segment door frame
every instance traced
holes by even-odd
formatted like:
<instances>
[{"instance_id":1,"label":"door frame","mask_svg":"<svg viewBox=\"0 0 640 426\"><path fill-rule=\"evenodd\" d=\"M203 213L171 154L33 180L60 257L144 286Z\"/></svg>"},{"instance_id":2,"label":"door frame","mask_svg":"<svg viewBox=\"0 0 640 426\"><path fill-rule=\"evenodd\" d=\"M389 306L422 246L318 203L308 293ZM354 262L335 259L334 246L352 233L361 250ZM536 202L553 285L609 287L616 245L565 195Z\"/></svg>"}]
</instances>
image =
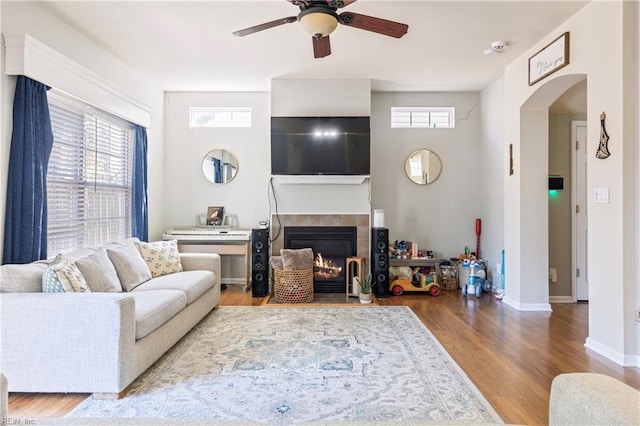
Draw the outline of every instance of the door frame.
<instances>
[{"instance_id":1,"label":"door frame","mask_svg":"<svg viewBox=\"0 0 640 426\"><path fill-rule=\"evenodd\" d=\"M572 231L571 242L571 248L572 268L571 272L572 280L572 296L573 302L578 302L578 281L577 272L579 264L577 241L579 232L588 232L587 223L587 194L586 169L587 165L586 156L586 139L580 149L576 146L578 140L577 127L587 127L587 120L571 120L571 184L572 213L571 226ZM580 268L580 277L585 280L588 290L588 271L587 252L585 252L583 262L584 267ZM580 173L577 166L581 149L584 154L584 173ZM581 177L584 181L581 186L583 189L584 193L579 195L577 182ZM579 219L579 214L585 215L581 226ZM588 237L585 234L585 245ZM578 205L580 213L577 212ZM583 199L579 199L581 195Z\"/></svg>"}]
</instances>

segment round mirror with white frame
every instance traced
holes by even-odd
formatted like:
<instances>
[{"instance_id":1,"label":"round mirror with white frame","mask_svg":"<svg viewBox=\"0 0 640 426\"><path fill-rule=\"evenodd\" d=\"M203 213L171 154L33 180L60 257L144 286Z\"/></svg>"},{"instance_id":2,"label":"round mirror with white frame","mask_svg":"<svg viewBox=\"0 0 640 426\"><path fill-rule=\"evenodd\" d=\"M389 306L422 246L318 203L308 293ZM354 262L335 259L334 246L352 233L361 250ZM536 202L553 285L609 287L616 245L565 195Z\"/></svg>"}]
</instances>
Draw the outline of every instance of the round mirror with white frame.
<instances>
[{"instance_id":1,"label":"round mirror with white frame","mask_svg":"<svg viewBox=\"0 0 640 426\"><path fill-rule=\"evenodd\" d=\"M221 184L230 182L236 175L238 170L238 162L236 156L230 151L223 149L213 149L206 154L202 162L202 169L205 176L211 183L219 183Z\"/></svg>"},{"instance_id":2,"label":"round mirror with white frame","mask_svg":"<svg viewBox=\"0 0 640 426\"><path fill-rule=\"evenodd\" d=\"M408 178L413 182L417 184L426 185L434 182L440 175L442 168L442 163L438 155L434 152L428 149L417 149L410 153L405 160L405 172Z\"/></svg>"}]
</instances>

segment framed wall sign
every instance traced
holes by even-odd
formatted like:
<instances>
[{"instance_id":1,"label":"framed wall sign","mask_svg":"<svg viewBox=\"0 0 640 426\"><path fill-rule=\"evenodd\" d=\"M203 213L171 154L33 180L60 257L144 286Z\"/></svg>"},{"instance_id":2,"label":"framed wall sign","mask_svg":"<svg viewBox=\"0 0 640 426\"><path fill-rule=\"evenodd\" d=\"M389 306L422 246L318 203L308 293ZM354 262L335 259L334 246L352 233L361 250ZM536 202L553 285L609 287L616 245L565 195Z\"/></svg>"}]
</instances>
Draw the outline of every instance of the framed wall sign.
<instances>
[{"instance_id":1,"label":"framed wall sign","mask_svg":"<svg viewBox=\"0 0 640 426\"><path fill-rule=\"evenodd\" d=\"M528 82L529 86L534 84L569 64L569 32L565 32L560 36L529 58L529 73Z\"/></svg>"}]
</instances>

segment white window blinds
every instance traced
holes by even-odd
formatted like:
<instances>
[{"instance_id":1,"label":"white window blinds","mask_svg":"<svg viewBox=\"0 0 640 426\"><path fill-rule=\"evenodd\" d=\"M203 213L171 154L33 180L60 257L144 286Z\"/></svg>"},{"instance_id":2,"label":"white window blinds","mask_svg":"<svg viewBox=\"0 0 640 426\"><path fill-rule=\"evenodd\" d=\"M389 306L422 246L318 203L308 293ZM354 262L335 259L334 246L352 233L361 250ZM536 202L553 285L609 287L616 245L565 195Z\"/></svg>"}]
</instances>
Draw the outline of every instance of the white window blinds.
<instances>
[{"instance_id":1,"label":"white window blinds","mask_svg":"<svg viewBox=\"0 0 640 426\"><path fill-rule=\"evenodd\" d=\"M132 124L54 93L49 93L49 103L54 139L53 149L48 165L47 184L48 232L48 257L86 246L95 246L131 236L131 178L134 136Z\"/></svg>"},{"instance_id":2,"label":"white window blinds","mask_svg":"<svg viewBox=\"0 0 640 426\"><path fill-rule=\"evenodd\" d=\"M391 107L391 128L455 128L455 108L451 107Z\"/></svg>"}]
</instances>

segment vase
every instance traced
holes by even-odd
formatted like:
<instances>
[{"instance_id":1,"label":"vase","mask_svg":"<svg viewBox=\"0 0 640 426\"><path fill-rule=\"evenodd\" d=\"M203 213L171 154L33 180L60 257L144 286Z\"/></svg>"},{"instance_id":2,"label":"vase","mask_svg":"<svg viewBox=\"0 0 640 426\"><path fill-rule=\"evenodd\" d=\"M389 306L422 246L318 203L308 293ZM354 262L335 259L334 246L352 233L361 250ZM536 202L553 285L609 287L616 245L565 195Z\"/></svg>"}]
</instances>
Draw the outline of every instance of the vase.
<instances>
[{"instance_id":1,"label":"vase","mask_svg":"<svg viewBox=\"0 0 640 426\"><path fill-rule=\"evenodd\" d=\"M372 302L372 294L370 293L365 294L361 293L360 292L359 297L360 303L364 304L368 304Z\"/></svg>"}]
</instances>

